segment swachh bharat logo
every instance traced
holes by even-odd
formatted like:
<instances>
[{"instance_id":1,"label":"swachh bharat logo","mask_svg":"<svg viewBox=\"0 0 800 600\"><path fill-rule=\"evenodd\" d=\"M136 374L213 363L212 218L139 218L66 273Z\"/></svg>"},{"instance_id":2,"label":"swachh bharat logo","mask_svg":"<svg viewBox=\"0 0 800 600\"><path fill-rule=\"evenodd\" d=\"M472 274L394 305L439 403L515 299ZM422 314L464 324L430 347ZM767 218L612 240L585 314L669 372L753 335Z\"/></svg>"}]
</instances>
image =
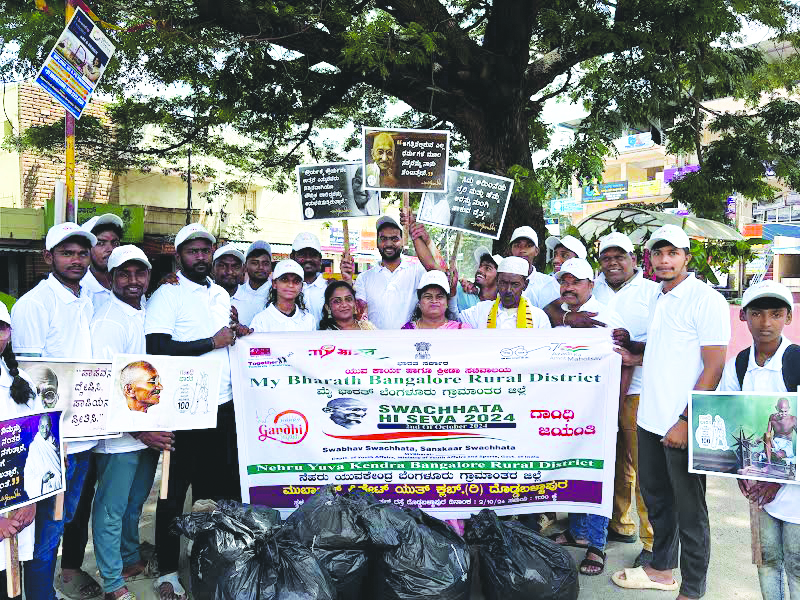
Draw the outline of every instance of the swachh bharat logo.
<instances>
[{"instance_id":1,"label":"swachh bharat logo","mask_svg":"<svg viewBox=\"0 0 800 600\"><path fill-rule=\"evenodd\" d=\"M300 412L293 410L286 410L276 415L272 423L266 423L259 426L259 441L263 442L269 439L286 444L298 444L307 436L308 430L308 422L306 417Z\"/></svg>"}]
</instances>

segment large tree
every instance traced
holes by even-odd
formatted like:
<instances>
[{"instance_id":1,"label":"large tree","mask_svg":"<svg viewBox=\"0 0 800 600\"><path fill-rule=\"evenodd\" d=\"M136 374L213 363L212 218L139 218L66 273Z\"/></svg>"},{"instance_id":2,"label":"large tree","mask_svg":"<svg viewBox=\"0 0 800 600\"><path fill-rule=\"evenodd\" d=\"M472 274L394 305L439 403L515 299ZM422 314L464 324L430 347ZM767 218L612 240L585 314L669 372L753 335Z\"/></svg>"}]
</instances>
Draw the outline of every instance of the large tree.
<instances>
[{"instance_id":1,"label":"large tree","mask_svg":"<svg viewBox=\"0 0 800 600\"><path fill-rule=\"evenodd\" d=\"M112 133L90 119L79 124L79 139L86 160L121 169L175 159L188 144L197 152L221 157L243 172L256 172L277 180L304 157L329 161L359 142L354 134L343 147L333 147L324 131L329 128L396 125L453 129L458 147L468 151L470 169L501 174L513 173L519 182L509 211L502 244L512 228L526 222L544 234L542 204L548 189L565 185L574 174L586 181L600 176L603 157L625 124L661 123L674 127L670 142L673 151L713 150L698 144L704 116L715 117L702 104L709 98L732 95L756 100L762 90L775 86L775 77L766 76L762 52L752 47L736 47L743 22L766 26L792 42L799 8L790 0L367 0L138 0L98 0L90 7L113 28L107 30L120 48L101 85L118 99L111 112L116 126ZM782 99L765 122L761 108L719 124L729 145L706 161L707 192L693 188L686 197L703 207L746 185L751 196L766 193L756 164L780 164L782 177L797 178L797 123L788 138L776 139L776 129L796 116L796 104ZM0 0L0 38L12 45L1 70L6 79L34 73L63 26L63 1ZM570 146L553 153L542 168L533 170L531 152L547 147L550 131L541 119L544 102L558 94L584 101L589 111ZM750 139L747 174L731 173L731 150L744 135ZM58 137L58 128L46 128L20 136L21 143L46 147ZM387 103L401 99L412 110L387 118ZM780 83L797 79L791 62L778 78ZM136 88L168 91L147 97L131 93ZM150 124L158 126L156 137L144 135ZM246 136L247 144L231 138L230 131Z\"/></svg>"}]
</instances>

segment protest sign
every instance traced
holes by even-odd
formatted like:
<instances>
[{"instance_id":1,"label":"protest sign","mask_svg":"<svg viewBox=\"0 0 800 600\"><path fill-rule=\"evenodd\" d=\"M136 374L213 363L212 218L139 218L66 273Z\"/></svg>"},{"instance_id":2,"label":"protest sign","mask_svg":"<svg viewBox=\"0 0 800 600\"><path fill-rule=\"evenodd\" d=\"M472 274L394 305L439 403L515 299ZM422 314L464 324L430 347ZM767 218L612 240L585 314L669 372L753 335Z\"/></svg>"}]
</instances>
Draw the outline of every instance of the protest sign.
<instances>
[{"instance_id":1,"label":"protest sign","mask_svg":"<svg viewBox=\"0 0 800 600\"><path fill-rule=\"evenodd\" d=\"M796 483L798 393L714 392L691 391L689 395L689 472L782 483Z\"/></svg>"},{"instance_id":2,"label":"protest sign","mask_svg":"<svg viewBox=\"0 0 800 600\"><path fill-rule=\"evenodd\" d=\"M73 441L102 439L118 437L122 434L107 428L107 411L111 378L111 361L75 362L67 359L37 358L19 359L20 368L30 376L34 384L37 396L34 401L37 410L48 410L59 409L65 412L62 434L64 441Z\"/></svg>"},{"instance_id":3,"label":"protest sign","mask_svg":"<svg viewBox=\"0 0 800 600\"><path fill-rule=\"evenodd\" d=\"M513 186L513 179L463 169L449 169L447 173L447 191L443 193L427 192L423 196L417 218L420 222L443 227L447 227L495 239L499 239Z\"/></svg>"},{"instance_id":4,"label":"protest sign","mask_svg":"<svg viewBox=\"0 0 800 600\"><path fill-rule=\"evenodd\" d=\"M301 165L297 167L297 181L303 216L303 220L332 219L344 219L380 215L380 192L364 190L363 166L359 161L350 163L334 163L314 165Z\"/></svg>"},{"instance_id":5,"label":"protest sign","mask_svg":"<svg viewBox=\"0 0 800 600\"><path fill-rule=\"evenodd\" d=\"M48 55L35 80L49 94L77 119L79 119L98 83L115 49L112 43L81 8L76 7L73 16Z\"/></svg>"},{"instance_id":6,"label":"protest sign","mask_svg":"<svg viewBox=\"0 0 800 600\"><path fill-rule=\"evenodd\" d=\"M108 426L117 431L127 432L146 431L169 431L212 428L217 426L217 402L222 362L216 358L188 357L175 357L155 355L115 355L112 367L112 380L110 392Z\"/></svg>"},{"instance_id":7,"label":"protest sign","mask_svg":"<svg viewBox=\"0 0 800 600\"><path fill-rule=\"evenodd\" d=\"M11 418L0 422L0 513L15 509L59 493L65 491L65 479L63 463L61 455L61 427L62 411L45 411L33 414Z\"/></svg>"},{"instance_id":8,"label":"protest sign","mask_svg":"<svg viewBox=\"0 0 800 600\"><path fill-rule=\"evenodd\" d=\"M363 128L364 161L366 177L364 184L364 189L396 191L445 191L445 178L449 157L449 132L445 131L410 129L385 129Z\"/></svg>"},{"instance_id":9,"label":"protest sign","mask_svg":"<svg viewBox=\"0 0 800 600\"><path fill-rule=\"evenodd\" d=\"M361 489L374 493L381 501L419 507L440 518L462 518L488 506L501 515L558 510L610 515L613 488L620 364L607 331L561 329L546 330L447 330L376 331L367 336L345 331L302 333L253 334L237 341L231 361L243 502L270 506L288 514L324 485L333 484L344 490Z\"/></svg>"}]
</instances>

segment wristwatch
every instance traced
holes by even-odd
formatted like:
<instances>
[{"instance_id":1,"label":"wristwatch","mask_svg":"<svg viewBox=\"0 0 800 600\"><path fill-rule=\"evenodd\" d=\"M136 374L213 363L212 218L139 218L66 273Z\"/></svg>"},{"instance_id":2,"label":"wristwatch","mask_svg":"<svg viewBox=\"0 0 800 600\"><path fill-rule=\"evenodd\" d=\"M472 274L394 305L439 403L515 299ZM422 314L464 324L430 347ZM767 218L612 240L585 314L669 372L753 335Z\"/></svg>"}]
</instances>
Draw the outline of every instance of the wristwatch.
<instances>
[{"instance_id":1,"label":"wristwatch","mask_svg":"<svg viewBox=\"0 0 800 600\"><path fill-rule=\"evenodd\" d=\"M688 418L686 415L682 414L680 414L679 417L679 419L684 421L688 423Z\"/></svg>"}]
</instances>

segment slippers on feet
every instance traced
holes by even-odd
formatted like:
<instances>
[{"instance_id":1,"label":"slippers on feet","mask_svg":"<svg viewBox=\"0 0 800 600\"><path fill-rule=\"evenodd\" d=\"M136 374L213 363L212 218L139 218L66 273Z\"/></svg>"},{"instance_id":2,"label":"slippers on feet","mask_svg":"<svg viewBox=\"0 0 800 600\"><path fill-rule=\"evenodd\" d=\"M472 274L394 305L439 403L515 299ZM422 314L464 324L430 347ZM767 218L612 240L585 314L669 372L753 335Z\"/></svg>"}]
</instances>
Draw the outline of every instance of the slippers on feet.
<instances>
[{"instance_id":1,"label":"slippers on feet","mask_svg":"<svg viewBox=\"0 0 800 600\"><path fill-rule=\"evenodd\" d=\"M647 550L643 549L637 557L633 563L633 567L644 567L648 566L651 562L653 558L652 551Z\"/></svg>"},{"instance_id":2,"label":"slippers on feet","mask_svg":"<svg viewBox=\"0 0 800 600\"><path fill-rule=\"evenodd\" d=\"M622 543L635 543L639 537L635 533L627 535L620 533L610 528L609 527L607 535L607 541L612 541Z\"/></svg>"},{"instance_id":3,"label":"slippers on feet","mask_svg":"<svg viewBox=\"0 0 800 600\"><path fill-rule=\"evenodd\" d=\"M564 531L559 533L552 534L547 538L561 546L579 548L584 549L588 548L588 543L579 543L569 530ZM558 538L563 535L565 542L559 542Z\"/></svg>"},{"instance_id":4,"label":"slippers on feet","mask_svg":"<svg viewBox=\"0 0 800 600\"><path fill-rule=\"evenodd\" d=\"M62 573L60 590L63 594L72 600L91 600L95 598L100 598L103 594L103 588L89 574L81 570L68 582L64 582Z\"/></svg>"},{"instance_id":5,"label":"slippers on feet","mask_svg":"<svg viewBox=\"0 0 800 600\"><path fill-rule=\"evenodd\" d=\"M587 549L586 555L579 565L579 571L582 575L591 576L595 576L600 574L603 572L605 565L606 553L594 547L590 546ZM601 557L602 562L587 557L591 554ZM592 567L592 571L588 569Z\"/></svg>"},{"instance_id":6,"label":"slippers on feet","mask_svg":"<svg viewBox=\"0 0 800 600\"><path fill-rule=\"evenodd\" d=\"M628 589L649 589L665 591L675 591L679 589L679 583L674 580L669 584L665 584L651 580L642 566L636 568L627 568L612 575L611 579L617 586Z\"/></svg>"},{"instance_id":7,"label":"slippers on feet","mask_svg":"<svg viewBox=\"0 0 800 600\"><path fill-rule=\"evenodd\" d=\"M179 580L176 572L175 572L162 576L155 580L153 584L155 591L159 598L161 598L160 586L166 583L172 585L173 593L181 600L187 600L187 595L186 591L181 584Z\"/></svg>"}]
</instances>

